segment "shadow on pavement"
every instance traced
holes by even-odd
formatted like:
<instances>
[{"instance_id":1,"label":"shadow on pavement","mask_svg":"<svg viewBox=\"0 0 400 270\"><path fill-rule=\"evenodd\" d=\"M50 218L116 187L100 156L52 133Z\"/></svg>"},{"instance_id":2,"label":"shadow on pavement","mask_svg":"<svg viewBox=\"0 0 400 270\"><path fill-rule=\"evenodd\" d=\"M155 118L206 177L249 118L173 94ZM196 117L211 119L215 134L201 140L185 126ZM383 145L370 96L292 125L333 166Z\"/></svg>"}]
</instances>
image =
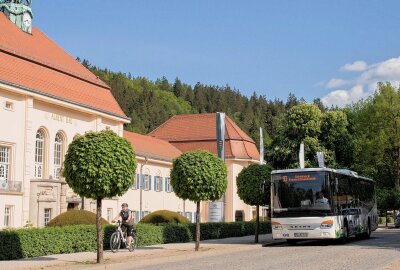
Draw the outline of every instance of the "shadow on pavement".
<instances>
[{"instance_id":1,"label":"shadow on pavement","mask_svg":"<svg viewBox=\"0 0 400 270\"><path fill-rule=\"evenodd\" d=\"M368 248L375 249L377 248L382 249L391 249L400 250L400 229L385 229L377 232L373 232L369 239L360 239L352 236L348 240L346 244L341 244L340 241L334 240L311 240L299 241L294 245L299 247L304 246L328 246L332 245L355 246L360 246L364 248ZM262 246L264 247L286 247L290 246L285 241L268 242Z\"/></svg>"}]
</instances>

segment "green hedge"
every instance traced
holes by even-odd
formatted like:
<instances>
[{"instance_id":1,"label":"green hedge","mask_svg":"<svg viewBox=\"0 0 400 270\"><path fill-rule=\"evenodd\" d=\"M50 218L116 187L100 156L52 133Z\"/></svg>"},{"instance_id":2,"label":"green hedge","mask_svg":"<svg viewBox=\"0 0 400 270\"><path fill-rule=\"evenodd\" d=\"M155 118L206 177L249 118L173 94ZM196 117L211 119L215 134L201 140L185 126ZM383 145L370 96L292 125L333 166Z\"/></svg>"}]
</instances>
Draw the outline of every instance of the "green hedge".
<instances>
[{"instance_id":1,"label":"green hedge","mask_svg":"<svg viewBox=\"0 0 400 270\"><path fill-rule=\"evenodd\" d=\"M156 225L168 223L170 224L175 223L175 224L180 223L185 223L189 224L190 222L187 218L175 212L166 210L158 210L147 215L141 219L139 223L154 224Z\"/></svg>"},{"instance_id":2,"label":"green hedge","mask_svg":"<svg viewBox=\"0 0 400 270\"><path fill-rule=\"evenodd\" d=\"M69 210L57 216L50 221L47 226L50 227L59 227L77 225L95 225L96 223L96 214L92 212L84 210ZM103 225L104 226L109 224L104 218L100 218Z\"/></svg>"},{"instance_id":3,"label":"green hedge","mask_svg":"<svg viewBox=\"0 0 400 270\"><path fill-rule=\"evenodd\" d=\"M379 217L379 223L382 224L386 224L386 217ZM392 217L388 217L388 223L394 223L394 218Z\"/></svg>"},{"instance_id":4,"label":"green hedge","mask_svg":"<svg viewBox=\"0 0 400 270\"><path fill-rule=\"evenodd\" d=\"M96 227L92 225L76 225L78 226L54 227L48 227L39 229L33 228L28 229L6 230L0 231L0 260L13 260L23 258L42 256L54 254L71 253L96 250ZM169 243L180 243L194 241L195 235L195 224L167 224L159 226L144 224L139 224L136 226L139 237L138 246L148 246ZM254 234L255 228L255 222L234 222L230 223L205 223L201 224L201 240L243 236ZM110 236L115 230L115 226L109 225L104 227L104 248L108 250ZM260 233L271 233L271 227L269 222L260 222Z\"/></svg>"}]
</instances>

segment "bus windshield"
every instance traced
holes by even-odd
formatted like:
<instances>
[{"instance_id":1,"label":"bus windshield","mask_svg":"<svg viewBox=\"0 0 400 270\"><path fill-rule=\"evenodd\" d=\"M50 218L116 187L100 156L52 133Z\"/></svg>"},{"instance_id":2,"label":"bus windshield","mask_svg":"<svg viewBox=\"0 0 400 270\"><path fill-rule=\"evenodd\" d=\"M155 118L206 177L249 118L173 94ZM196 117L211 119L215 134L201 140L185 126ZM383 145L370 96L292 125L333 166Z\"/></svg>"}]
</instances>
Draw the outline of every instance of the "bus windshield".
<instances>
[{"instance_id":1,"label":"bus windshield","mask_svg":"<svg viewBox=\"0 0 400 270\"><path fill-rule=\"evenodd\" d=\"M332 214L332 206L331 193L329 185L328 172L292 172L288 173L272 174L273 188L273 197L274 217L293 217L316 216L324 216Z\"/></svg>"}]
</instances>

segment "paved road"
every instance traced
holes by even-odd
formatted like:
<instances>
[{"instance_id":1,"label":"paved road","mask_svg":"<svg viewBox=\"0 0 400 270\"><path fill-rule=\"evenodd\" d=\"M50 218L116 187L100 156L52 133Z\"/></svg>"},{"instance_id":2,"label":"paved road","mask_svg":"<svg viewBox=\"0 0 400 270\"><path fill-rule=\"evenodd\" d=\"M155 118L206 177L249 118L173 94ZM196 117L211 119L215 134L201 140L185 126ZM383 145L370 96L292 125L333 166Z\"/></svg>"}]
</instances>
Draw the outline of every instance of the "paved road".
<instances>
[{"instance_id":1,"label":"paved road","mask_svg":"<svg viewBox=\"0 0 400 270\"><path fill-rule=\"evenodd\" d=\"M27 269L27 268L38 269L116 269L120 270L129 269L162 270L166 269L183 270L199 269L203 270L220 269L247 269L251 270L268 269L322 269L326 270L337 269L375 269L400 270L400 229L380 229L373 233L370 240L361 240L351 239L345 246L329 242L317 241L310 241L299 243L295 246L289 246L285 243L271 243L270 235L262 235L261 240L265 244L251 244L253 237L234 238L211 241L205 241L201 243L201 251L194 253L194 243L164 245L152 247L142 248L132 253L123 250L116 254L109 252L105 253L106 263L102 265L93 264L94 253L86 253L66 255L54 255L6 264L0 263L0 269L6 269L12 263L12 268Z\"/></svg>"},{"instance_id":2,"label":"paved road","mask_svg":"<svg viewBox=\"0 0 400 270\"><path fill-rule=\"evenodd\" d=\"M400 229L381 229L373 233L371 239L365 240L350 239L346 245L342 245L329 242L319 241L310 241L299 243L295 246L289 246L285 243L279 244L254 245L232 244L212 247L212 244L206 244L203 250L200 254L196 254L189 250L184 254L171 255L166 257L154 258L144 261L139 260L133 261L128 260L124 263L109 264L106 269L142 269L149 270L172 269L176 270L201 269L227 269L231 270L236 269L275 269L322 269L326 270L335 269L361 269L365 270L370 269L400 269Z\"/></svg>"}]
</instances>

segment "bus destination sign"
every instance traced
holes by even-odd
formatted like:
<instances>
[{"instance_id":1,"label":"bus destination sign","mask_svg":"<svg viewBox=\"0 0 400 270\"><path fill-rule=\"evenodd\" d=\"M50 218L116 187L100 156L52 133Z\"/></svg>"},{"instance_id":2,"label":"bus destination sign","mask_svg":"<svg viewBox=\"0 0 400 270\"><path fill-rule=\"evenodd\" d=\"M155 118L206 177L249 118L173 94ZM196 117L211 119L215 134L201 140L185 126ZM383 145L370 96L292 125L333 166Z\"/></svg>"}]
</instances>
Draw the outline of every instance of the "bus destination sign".
<instances>
[{"instance_id":1,"label":"bus destination sign","mask_svg":"<svg viewBox=\"0 0 400 270\"><path fill-rule=\"evenodd\" d=\"M291 175L286 175L282 176L282 180L283 182L294 181L313 181L317 180L316 176L315 175L303 174L298 174L300 175L294 174L289 174Z\"/></svg>"}]
</instances>

